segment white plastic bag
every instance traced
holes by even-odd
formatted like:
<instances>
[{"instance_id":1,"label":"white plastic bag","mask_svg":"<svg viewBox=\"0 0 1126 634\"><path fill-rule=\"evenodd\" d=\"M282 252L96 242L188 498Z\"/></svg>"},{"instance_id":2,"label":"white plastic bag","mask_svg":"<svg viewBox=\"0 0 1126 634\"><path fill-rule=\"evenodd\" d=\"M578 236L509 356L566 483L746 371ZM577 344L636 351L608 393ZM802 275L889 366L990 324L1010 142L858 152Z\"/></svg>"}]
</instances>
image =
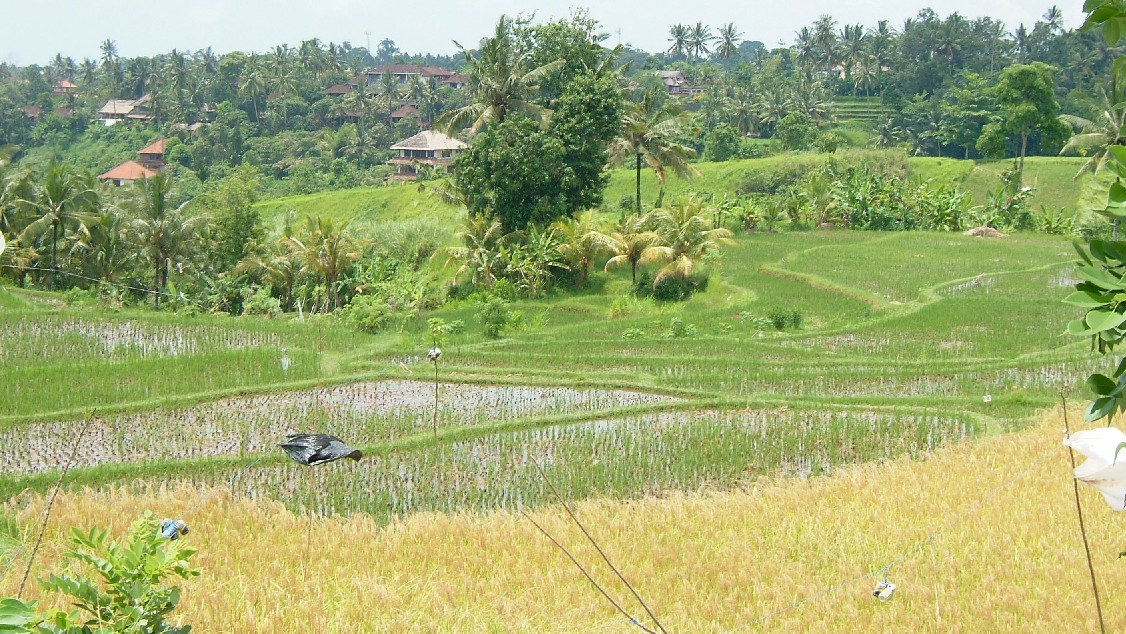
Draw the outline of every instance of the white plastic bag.
<instances>
[{"instance_id":1,"label":"white plastic bag","mask_svg":"<svg viewBox=\"0 0 1126 634\"><path fill-rule=\"evenodd\" d=\"M1126 510L1126 448L1119 454L1119 448L1126 443L1126 434L1116 428L1104 427L1075 433L1068 439L1064 439L1064 444L1074 449L1087 458L1085 462L1075 468L1074 473L1077 479L1093 486L1101 492L1113 510L1121 511Z\"/></svg>"}]
</instances>

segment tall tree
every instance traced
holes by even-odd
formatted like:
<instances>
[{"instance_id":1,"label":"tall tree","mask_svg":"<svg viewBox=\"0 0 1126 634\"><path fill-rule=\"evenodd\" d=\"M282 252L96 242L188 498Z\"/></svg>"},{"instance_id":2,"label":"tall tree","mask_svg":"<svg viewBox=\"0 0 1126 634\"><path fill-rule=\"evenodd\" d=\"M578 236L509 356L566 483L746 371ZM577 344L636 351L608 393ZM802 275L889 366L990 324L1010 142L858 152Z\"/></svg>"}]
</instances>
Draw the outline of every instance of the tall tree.
<instances>
[{"instance_id":1,"label":"tall tree","mask_svg":"<svg viewBox=\"0 0 1126 634\"><path fill-rule=\"evenodd\" d=\"M611 143L610 150L612 159L619 164L631 164L635 169L635 213L640 214L641 208L640 176L643 165L647 165L654 170L659 182L663 184L670 169L679 176L687 178L697 172L687 161L695 156L695 150L677 141L676 137L686 130L689 118L683 109L663 97L657 89L652 89L643 94L639 102L627 104L618 136Z\"/></svg>"},{"instance_id":2,"label":"tall tree","mask_svg":"<svg viewBox=\"0 0 1126 634\"><path fill-rule=\"evenodd\" d=\"M102 42L100 46L102 53L102 71L107 84L110 88L110 98L117 98L117 91L119 83L119 59L117 45L113 40L107 39Z\"/></svg>"},{"instance_id":3,"label":"tall tree","mask_svg":"<svg viewBox=\"0 0 1126 634\"><path fill-rule=\"evenodd\" d=\"M256 126L262 122L258 106L258 98L266 92L268 86L262 73L262 67L257 56L251 56L240 75L238 89L240 97L251 100Z\"/></svg>"},{"instance_id":4,"label":"tall tree","mask_svg":"<svg viewBox=\"0 0 1126 634\"><path fill-rule=\"evenodd\" d=\"M392 115L395 105L400 98L400 86L398 80L394 74L390 72L384 72L381 76L377 89L376 95L378 100L385 106L386 122L388 126L392 126Z\"/></svg>"},{"instance_id":5,"label":"tall tree","mask_svg":"<svg viewBox=\"0 0 1126 634\"><path fill-rule=\"evenodd\" d=\"M33 219L22 231L19 237L20 245L29 246L50 231L51 267L54 273L53 283L58 286L59 266L57 260L58 241L68 233L82 231L91 214L97 212L100 204L97 188L97 182L92 176L75 174L67 165L51 159L40 181L33 181L29 186L21 188L25 197L13 202Z\"/></svg>"},{"instance_id":6,"label":"tall tree","mask_svg":"<svg viewBox=\"0 0 1126 634\"><path fill-rule=\"evenodd\" d=\"M683 24L678 23L670 27L668 41L672 43L666 52L675 59L685 57L689 48L689 40L690 34L689 27Z\"/></svg>"},{"instance_id":7,"label":"tall tree","mask_svg":"<svg viewBox=\"0 0 1126 634\"><path fill-rule=\"evenodd\" d=\"M1053 76L1056 69L1040 62L1029 64L1016 64L1008 67L1002 72L995 89L997 103L1002 115L1004 129L1019 139L1018 154L1019 159L1017 180L1018 185L1023 174L1024 161L1027 151L1029 138L1038 131L1049 131L1062 125L1058 119L1059 105L1055 97Z\"/></svg>"},{"instance_id":8,"label":"tall tree","mask_svg":"<svg viewBox=\"0 0 1126 634\"><path fill-rule=\"evenodd\" d=\"M155 305L159 306L161 296L167 286L169 273L174 262L181 264L190 258L194 250L193 241L208 224L207 215L187 216L184 205L172 207L170 197L172 184L170 178L162 172L148 178L135 181L133 195L124 205L131 217L127 230L131 240L139 249L141 254L149 259L154 274L153 289Z\"/></svg>"},{"instance_id":9,"label":"tall tree","mask_svg":"<svg viewBox=\"0 0 1126 634\"><path fill-rule=\"evenodd\" d=\"M716 39L709 27L701 22L698 22L690 28L687 44L688 49L694 60L698 61L710 53L710 44Z\"/></svg>"},{"instance_id":10,"label":"tall tree","mask_svg":"<svg viewBox=\"0 0 1126 634\"><path fill-rule=\"evenodd\" d=\"M507 231L523 230L530 225L545 225L572 212L565 195L565 184L577 178L566 162L567 149L560 139L542 128L539 123L526 117L515 115L488 127L474 138L473 143L455 158L453 170L455 188L463 193L470 213L498 219Z\"/></svg>"},{"instance_id":11,"label":"tall tree","mask_svg":"<svg viewBox=\"0 0 1126 634\"><path fill-rule=\"evenodd\" d=\"M743 34L739 32L734 23L728 23L720 28L718 34L717 47L715 52L717 56L726 60L738 54L738 47Z\"/></svg>"},{"instance_id":12,"label":"tall tree","mask_svg":"<svg viewBox=\"0 0 1126 634\"><path fill-rule=\"evenodd\" d=\"M529 62L530 52L519 47L513 35L513 21L505 15L500 17L492 37L484 39L476 56L457 45L467 59L466 65L470 79L468 86L473 101L468 105L443 113L435 123L435 127L450 133L469 127L471 135L475 135L486 125L503 122L511 111L545 123L551 111L533 101L537 94L539 81L545 76L564 65L565 60L558 60L532 68Z\"/></svg>"}]
</instances>

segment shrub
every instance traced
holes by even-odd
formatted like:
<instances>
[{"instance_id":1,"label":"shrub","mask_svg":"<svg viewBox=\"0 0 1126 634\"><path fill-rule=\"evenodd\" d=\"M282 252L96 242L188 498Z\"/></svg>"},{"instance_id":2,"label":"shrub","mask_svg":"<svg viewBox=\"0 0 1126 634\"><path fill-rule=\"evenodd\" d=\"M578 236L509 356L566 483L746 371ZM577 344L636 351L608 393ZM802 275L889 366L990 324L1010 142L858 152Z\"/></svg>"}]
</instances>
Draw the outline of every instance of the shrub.
<instances>
[{"instance_id":1,"label":"shrub","mask_svg":"<svg viewBox=\"0 0 1126 634\"><path fill-rule=\"evenodd\" d=\"M639 307L639 303L636 298L628 296L619 296L612 302L609 315L611 319L621 318L637 311Z\"/></svg>"},{"instance_id":2,"label":"shrub","mask_svg":"<svg viewBox=\"0 0 1126 634\"><path fill-rule=\"evenodd\" d=\"M56 632L63 633L100 632L125 632L141 634L186 634L191 631L191 625L175 626L164 619L179 605L180 593L176 586L160 586L169 577L190 578L201 574L187 563L195 550L165 538L155 518L147 512L130 527L127 544L109 538L107 531L94 528L87 533L77 530L72 531L69 558L84 564L97 573L98 581L70 574L53 574L41 583L46 590L62 593L70 597L77 610L68 613L58 609L41 616L35 613L36 604L15 599L0 599L0 632Z\"/></svg>"},{"instance_id":3,"label":"shrub","mask_svg":"<svg viewBox=\"0 0 1126 634\"><path fill-rule=\"evenodd\" d=\"M659 301L682 301L687 299L691 296L694 289L694 283L691 276L687 277L676 275L666 275L654 281L652 288L652 296Z\"/></svg>"},{"instance_id":4,"label":"shrub","mask_svg":"<svg viewBox=\"0 0 1126 634\"><path fill-rule=\"evenodd\" d=\"M813 141L813 146L817 151L825 153L833 153L846 144L846 139L841 135L835 132L828 132L818 135Z\"/></svg>"},{"instance_id":5,"label":"shrub","mask_svg":"<svg viewBox=\"0 0 1126 634\"><path fill-rule=\"evenodd\" d=\"M484 303L480 312L479 317L484 327L484 334L490 338L498 338L513 320L509 302L501 297L493 296Z\"/></svg>"},{"instance_id":6,"label":"shrub","mask_svg":"<svg viewBox=\"0 0 1126 634\"><path fill-rule=\"evenodd\" d=\"M725 124L718 126L707 134L705 145L705 155L708 160L718 162L726 161L737 155L739 148L739 139L735 129Z\"/></svg>"},{"instance_id":7,"label":"shrub","mask_svg":"<svg viewBox=\"0 0 1126 634\"><path fill-rule=\"evenodd\" d=\"M799 112L792 112L778 121L775 132L775 136L785 149L794 150L806 149L810 146L817 134L817 130L808 116Z\"/></svg>"},{"instance_id":8,"label":"shrub","mask_svg":"<svg viewBox=\"0 0 1126 634\"><path fill-rule=\"evenodd\" d=\"M393 321L393 313L382 299L369 295L357 295L340 311L345 321L363 332L376 333L386 328Z\"/></svg>"},{"instance_id":9,"label":"shrub","mask_svg":"<svg viewBox=\"0 0 1126 634\"><path fill-rule=\"evenodd\" d=\"M280 315L282 312L279 299L272 296L269 289L265 287L261 287L251 293L249 288L244 290L243 315L262 315L273 317Z\"/></svg>"},{"instance_id":10,"label":"shrub","mask_svg":"<svg viewBox=\"0 0 1126 634\"><path fill-rule=\"evenodd\" d=\"M637 339L642 337L643 333L640 329L636 328L630 328L623 331L622 336L623 339L628 340Z\"/></svg>"},{"instance_id":11,"label":"shrub","mask_svg":"<svg viewBox=\"0 0 1126 634\"><path fill-rule=\"evenodd\" d=\"M662 334L666 338L687 338L695 336L697 332L696 326L686 323L678 317L674 317L670 322L669 328Z\"/></svg>"}]
</instances>

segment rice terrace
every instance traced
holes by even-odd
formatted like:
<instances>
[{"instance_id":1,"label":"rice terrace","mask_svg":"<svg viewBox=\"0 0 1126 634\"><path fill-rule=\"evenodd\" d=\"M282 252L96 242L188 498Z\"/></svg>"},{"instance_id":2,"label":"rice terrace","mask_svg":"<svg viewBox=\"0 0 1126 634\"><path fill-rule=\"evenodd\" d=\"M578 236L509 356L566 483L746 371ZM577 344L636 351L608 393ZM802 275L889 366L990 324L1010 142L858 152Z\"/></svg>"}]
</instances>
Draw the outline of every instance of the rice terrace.
<instances>
[{"instance_id":1,"label":"rice terrace","mask_svg":"<svg viewBox=\"0 0 1126 634\"><path fill-rule=\"evenodd\" d=\"M205 50L123 58L107 39L99 62L0 67L0 446L0 634L251 632L1064 632L1120 630L1126 621L1126 545L1120 526L1126 487L1115 415L1126 408L1126 363L1113 353L1126 335L1126 243L1117 236L1126 205L1126 153L1116 44L1126 8L1117 0L1088 1L1086 28L1067 29L1054 5L1031 30L924 10L900 29L819 20L773 50L727 26L673 25L667 52L610 46L587 11L557 20L502 16L474 49L410 56L385 39L377 48L309 41L263 54Z\"/></svg>"}]
</instances>

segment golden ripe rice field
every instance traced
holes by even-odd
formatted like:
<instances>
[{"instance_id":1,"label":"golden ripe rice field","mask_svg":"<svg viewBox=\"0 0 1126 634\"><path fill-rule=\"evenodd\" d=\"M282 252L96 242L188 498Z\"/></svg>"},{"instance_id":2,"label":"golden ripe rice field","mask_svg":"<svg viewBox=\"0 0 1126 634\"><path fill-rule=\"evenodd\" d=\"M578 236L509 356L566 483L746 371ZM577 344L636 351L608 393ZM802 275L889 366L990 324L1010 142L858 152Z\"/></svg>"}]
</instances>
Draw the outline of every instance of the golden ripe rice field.
<instances>
[{"instance_id":1,"label":"golden ripe rice field","mask_svg":"<svg viewBox=\"0 0 1126 634\"><path fill-rule=\"evenodd\" d=\"M1063 421L1057 410L1024 431L947 446L916 460L906 458L839 468L830 477L761 479L724 492L671 493L632 501L593 500L575 503L576 513L670 632L1094 632L1097 623L1075 510L1067 451L1061 444ZM236 498L222 490L184 487L137 494L120 490L62 494L55 503L46 540L32 574L45 575L59 566L65 527L105 526L120 534L143 509L174 516L188 499L201 501L187 521L204 575L183 584L183 599L176 617L201 632L639 632L596 591L577 568L518 512L409 515L384 526L367 515L310 519L271 501ZM1117 559L1126 542L1120 525L1126 518L1110 510L1094 490L1080 490L1109 629L1126 625L1126 562ZM568 548L627 610L652 627L636 603L557 505L534 511L532 517ZM42 507L41 496L16 497L8 507L30 526ZM892 600L880 603L870 593L888 563L887 575L899 588ZM0 580L0 594L14 594L20 576L17 570Z\"/></svg>"}]
</instances>

